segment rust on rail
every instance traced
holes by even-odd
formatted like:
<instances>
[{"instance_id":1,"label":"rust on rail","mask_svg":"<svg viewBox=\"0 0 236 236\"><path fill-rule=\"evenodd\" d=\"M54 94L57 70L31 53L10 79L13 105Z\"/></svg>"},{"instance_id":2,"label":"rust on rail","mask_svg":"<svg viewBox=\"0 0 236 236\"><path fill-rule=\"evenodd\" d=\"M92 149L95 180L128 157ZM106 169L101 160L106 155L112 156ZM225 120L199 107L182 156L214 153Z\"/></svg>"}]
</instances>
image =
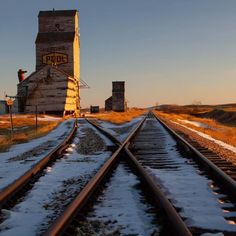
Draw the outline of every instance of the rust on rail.
<instances>
[{"instance_id":1,"label":"rust on rail","mask_svg":"<svg viewBox=\"0 0 236 236\"><path fill-rule=\"evenodd\" d=\"M119 145L118 149L114 152L112 156L106 161L96 174L88 183L78 195L74 200L65 210L62 214L47 231L44 235L47 236L61 235L64 231L66 227L70 222L72 219L78 212L86 203L89 199L90 197L95 191L99 185L103 180L108 172L113 168L115 163L119 160L119 155L129 141L132 137L142 125L146 117L145 117L129 135L123 143ZM103 130L105 135L111 137L111 135L107 133L107 132ZM113 140L117 140L114 138L113 136ZM99 130L102 129L101 127Z\"/></svg>"}]
</instances>

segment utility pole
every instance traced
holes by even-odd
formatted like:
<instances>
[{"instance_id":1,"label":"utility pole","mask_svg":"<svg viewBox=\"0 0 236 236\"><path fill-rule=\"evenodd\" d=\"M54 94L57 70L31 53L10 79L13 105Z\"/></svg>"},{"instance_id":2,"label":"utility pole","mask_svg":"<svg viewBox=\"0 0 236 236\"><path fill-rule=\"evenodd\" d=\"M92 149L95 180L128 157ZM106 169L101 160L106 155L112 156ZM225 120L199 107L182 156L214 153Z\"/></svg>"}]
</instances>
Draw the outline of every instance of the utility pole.
<instances>
[{"instance_id":1,"label":"utility pole","mask_svg":"<svg viewBox=\"0 0 236 236\"><path fill-rule=\"evenodd\" d=\"M36 131L37 133L38 125L38 110L37 112L38 108L37 103L35 107L36 123Z\"/></svg>"},{"instance_id":2,"label":"utility pole","mask_svg":"<svg viewBox=\"0 0 236 236\"><path fill-rule=\"evenodd\" d=\"M13 130L14 132L13 128L13 124L12 111L13 100L12 99L8 99L7 102L7 104L9 108L10 119L11 125L11 135L13 135Z\"/></svg>"}]
</instances>

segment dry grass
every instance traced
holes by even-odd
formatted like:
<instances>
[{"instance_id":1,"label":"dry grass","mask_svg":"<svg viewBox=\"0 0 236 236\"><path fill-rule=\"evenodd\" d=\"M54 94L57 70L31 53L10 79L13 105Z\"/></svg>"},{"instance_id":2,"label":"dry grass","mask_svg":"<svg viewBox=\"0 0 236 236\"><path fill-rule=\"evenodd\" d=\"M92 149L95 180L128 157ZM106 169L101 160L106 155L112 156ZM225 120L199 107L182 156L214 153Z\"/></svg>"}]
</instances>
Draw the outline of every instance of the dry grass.
<instances>
[{"instance_id":1,"label":"dry grass","mask_svg":"<svg viewBox=\"0 0 236 236\"><path fill-rule=\"evenodd\" d=\"M8 116L1 116L0 119L0 150L1 152L5 151L12 145L29 141L29 140L40 137L47 134L48 133L54 129L61 121L62 120L55 120L51 121L47 120L39 120L38 123L38 128L36 131L35 122L35 117L32 115L18 115L13 117L14 131L12 136L11 133L11 126L10 121ZM41 118L44 116L40 116Z\"/></svg>"},{"instance_id":2,"label":"dry grass","mask_svg":"<svg viewBox=\"0 0 236 236\"><path fill-rule=\"evenodd\" d=\"M209 106L199 105L189 105L185 106L175 105L162 105L160 109L161 111L169 113L180 114L193 114L209 112L213 110L213 107Z\"/></svg>"},{"instance_id":3,"label":"dry grass","mask_svg":"<svg viewBox=\"0 0 236 236\"><path fill-rule=\"evenodd\" d=\"M213 138L224 142L233 146L236 146L236 127L230 127L219 123L213 119L201 118L185 114L174 114L172 113L170 114L158 111L155 111L156 114L161 117L170 120L174 121L179 123L180 121L178 120L184 120L195 121L203 123L210 126L206 128L198 127L197 126L185 123L184 125L201 132L209 135Z\"/></svg>"},{"instance_id":4,"label":"dry grass","mask_svg":"<svg viewBox=\"0 0 236 236\"><path fill-rule=\"evenodd\" d=\"M229 108L225 108L222 110L232 112L236 112L236 107L231 107Z\"/></svg>"},{"instance_id":5,"label":"dry grass","mask_svg":"<svg viewBox=\"0 0 236 236\"><path fill-rule=\"evenodd\" d=\"M141 115L145 113L147 111L144 109L131 109L126 112L112 112L114 111L103 113L99 113L93 116L96 118L100 120L106 121L117 124L120 124L131 121L132 119Z\"/></svg>"}]
</instances>

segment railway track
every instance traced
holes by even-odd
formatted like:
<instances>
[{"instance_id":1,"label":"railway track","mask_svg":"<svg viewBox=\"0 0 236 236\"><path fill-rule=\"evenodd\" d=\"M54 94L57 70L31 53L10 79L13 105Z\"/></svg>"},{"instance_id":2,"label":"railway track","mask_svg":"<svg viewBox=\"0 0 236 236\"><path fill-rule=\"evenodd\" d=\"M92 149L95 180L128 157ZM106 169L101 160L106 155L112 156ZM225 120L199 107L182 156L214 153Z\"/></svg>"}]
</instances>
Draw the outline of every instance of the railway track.
<instances>
[{"instance_id":1,"label":"railway track","mask_svg":"<svg viewBox=\"0 0 236 236\"><path fill-rule=\"evenodd\" d=\"M71 137L70 143L60 144L62 145L58 152L54 153L53 160L48 165L37 174L37 176L33 175L29 177L28 184L20 186L18 186L20 194L14 195L14 199L9 197L1 209L1 214L0 235L16 235L14 234L26 235L41 234L54 218L58 216L70 202L73 198L84 186L111 154L110 148L111 150L114 144L111 141L104 137L100 137L100 133L95 130L86 120L82 119L79 122L78 128L74 127L69 136L65 138L68 142ZM87 139L87 134L91 138ZM30 220L30 224L26 223ZM104 149L106 143L106 150ZM36 212L40 214L35 215ZM29 211L29 214L25 213ZM17 222L16 224L11 222Z\"/></svg>"},{"instance_id":2,"label":"railway track","mask_svg":"<svg viewBox=\"0 0 236 236\"><path fill-rule=\"evenodd\" d=\"M229 160L224 159L214 152L205 147L201 146L197 141L195 141L189 137L189 136L182 132L178 131L178 134L184 138L184 140L185 140L200 153L209 160L231 178L235 181L236 181L236 165L232 162Z\"/></svg>"},{"instance_id":3,"label":"railway track","mask_svg":"<svg viewBox=\"0 0 236 236\"><path fill-rule=\"evenodd\" d=\"M226 235L234 235L236 231L235 224L235 202L231 201L234 191L228 191L227 187L224 189L220 188L218 182L209 178L210 175L198 165L194 160L193 155L198 155L194 151L189 158L188 153L177 147L177 142L172 139L173 133L169 134L159 121L150 113L140 129L135 131L120 147L121 151L123 147L123 157L127 158L131 161L133 168L137 171L138 175L145 184L149 186L149 190L155 198L157 204L164 206L165 215L172 224L175 229L175 235L200 235L206 233L213 233L222 232ZM66 211L64 213L49 230L45 235L57 235L61 233L65 235L73 235L73 229L79 229L78 222L81 218L81 211L84 214L83 210L87 203L91 203L88 198L93 194L90 192L83 204L75 205ZM175 177L182 190L190 188L190 191L185 191L179 196L180 192L173 193L171 190ZM207 210L211 211L209 217L213 214L220 214L211 222L201 222L207 214ZM199 187L200 199L194 197L198 191L196 188L199 184L203 184L203 188L208 188L206 192ZM91 188L93 193L97 190L104 179L100 179L98 182L94 180L96 187ZM192 181L197 181L197 185L193 185L194 189L191 192L191 186ZM168 179L161 178L165 172L173 174L165 177ZM216 221L219 223L219 218L222 226L214 225ZM184 145L188 145L188 150L192 146L185 142ZM180 199L187 201L186 206ZM178 220L172 220L174 214ZM214 210L214 204L219 205ZM180 219L180 224L174 224ZM203 207L207 209L201 213ZM183 179L177 177L184 175ZM190 177L195 174L195 179ZM112 181L108 186L113 186ZM161 171L160 177L157 171ZM210 198L204 202L206 197ZM165 184L172 182L172 185ZM197 208L201 208L199 213ZM196 216L192 213L196 211ZM95 214L90 212L88 215ZM103 177L106 175L100 173ZM181 186L187 183L187 186ZM209 203L209 209L206 208ZM192 208L187 205L191 204ZM77 199L81 199L79 195ZM183 222L185 221L188 226Z\"/></svg>"},{"instance_id":4,"label":"railway track","mask_svg":"<svg viewBox=\"0 0 236 236\"><path fill-rule=\"evenodd\" d=\"M48 230L45 235L77 235L78 225L77 223L82 211L86 208L88 203L91 203L91 199L103 183L109 179L110 174L115 172L116 168L115 168L120 161L123 156L124 159L124 152L126 149L126 147L131 139L137 132L145 121L144 118L139 124L129 135L112 156L102 167L93 178L84 188L79 194L76 198L69 206L65 211L54 223ZM168 230L167 236L170 232L174 232L173 236L174 235L192 235L188 229L179 215L174 208L160 190L159 188L149 176L140 164L138 163L131 157L132 166L138 174L138 176L145 184L147 188L148 185L148 191L154 196L153 200L155 204L161 206L161 210L165 212L165 216L171 224L171 230ZM110 135L100 127L92 123L94 126L110 137ZM130 152L126 152L126 158L131 156ZM119 195L118 198L123 196Z\"/></svg>"},{"instance_id":5,"label":"railway track","mask_svg":"<svg viewBox=\"0 0 236 236\"><path fill-rule=\"evenodd\" d=\"M172 230L171 235L200 235L204 233L215 233L222 232L226 235L235 235L236 231L236 205L234 201L235 189L230 188L236 183L229 175L216 174L217 170L206 164L204 170L200 165L205 162L201 161L197 165L195 160L199 158L198 150L194 150L185 140L181 139L165 125L160 123L152 113L149 113L146 118L133 131L123 143L109 134L103 129L94 124L92 125L119 146L113 154L102 166L88 183L82 187L77 196L45 233L45 235L75 235L80 232L80 228L85 226L83 222L105 211L99 208L99 203L107 205L100 199L109 199L110 211L112 212L112 205L120 204L119 200L111 198L109 194L110 188L117 189L127 188L130 192L134 191L131 183L130 187L127 183L134 182L138 185L145 186L138 189L136 194L138 201L136 205L140 205L143 210L142 214L156 223L146 224L150 226L149 234L156 226L155 233L159 235L170 235L170 231L166 230L166 223ZM125 179L123 185L120 184L116 185L125 174L132 177ZM120 228L119 221L108 222L105 228L112 224ZM151 202L146 204L140 204L148 200L145 192L149 192L148 196L151 196ZM204 222L204 217L208 220L215 217L215 221ZM181 143L185 148L181 149L177 143ZM117 215L116 218L120 218L124 225L123 218ZM124 164L127 160L130 165ZM210 197L207 201L203 198ZM122 195L116 198L122 199ZM209 204L209 210L207 210L207 204ZM164 213L158 214L159 210ZM192 184L195 180L197 184ZM138 235L147 235L143 233ZM199 188L203 185L203 189ZM173 137L178 140L173 140Z\"/></svg>"},{"instance_id":6,"label":"railway track","mask_svg":"<svg viewBox=\"0 0 236 236\"><path fill-rule=\"evenodd\" d=\"M188 136L181 132L179 136L173 129L172 129L163 122L160 118L156 117L173 136L177 138L178 142L184 147L186 151L190 153L195 161L205 168L208 173L213 176L223 189L231 195L233 199L236 199L236 165L230 161L221 158L220 156L208 149L199 145L199 143L189 138Z\"/></svg>"},{"instance_id":7,"label":"railway track","mask_svg":"<svg viewBox=\"0 0 236 236\"><path fill-rule=\"evenodd\" d=\"M236 221L235 194L236 194L235 183L232 179L219 169L211 162L207 159L173 131L164 124L157 120L153 114L149 114L149 118L133 140L130 146L130 150L138 160L160 184L162 190L166 193L173 204L180 212L181 216L185 218L185 221L193 234L199 234L207 232L213 233L216 232L222 232L226 235L234 235L236 231L235 225ZM207 222L201 222L204 217L212 219ZM184 150L178 147L180 142L186 148ZM221 227L216 224L221 217ZM213 219L218 213L217 219ZM226 212L230 214L221 214ZM195 211L195 215L191 214ZM214 207L218 204L217 208ZM188 152L185 151L187 148Z\"/></svg>"},{"instance_id":8,"label":"railway track","mask_svg":"<svg viewBox=\"0 0 236 236\"><path fill-rule=\"evenodd\" d=\"M64 147L64 151L61 149L61 158L49 166L42 170L42 174L35 176L31 179L29 179L30 185L22 188L19 195L14 195L14 199L10 198L4 204L1 212L3 215L1 218L4 224L0 225L0 230L4 236L5 232L8 236L8 232L5 229L11 228L7 225L12 222L11 218L7 221L8 215L15 211L23 213L32 205L40 205L34 201L38 201L40 194L41 202L41 208L50 209L54 207L56 214L59 214L61 209L68 204L70 200L77 191L80 191L90 178L94 175L101 165L111 154L110 150L114 149L114 144L110 141L106 141L103 137L101 141L95 136L101 136L95 132L86 120L81 119L79 122L79 127L70 143ZM65 198L63 191L68 191L68 198L59 205L54 203L58 200L58 197L53 195L59 195ZM95 155L90 155L91 151L90 143L96 143L95 151ZM47 223L42 227L37 230L37 233L43 232L48 223L50 223L53 219L47 220ZM101 145L105 141L107 150L101 152ZM51 198L54 198L53 201L49 201L47 195L51 195ZM110 136L114 143L119 141ZM84 153L80 154L78 153L82 147ZM32 212L41 210L36 207L38 209L31 209ZM62 168L66 168L65 172L61 172ZM60 210L55 209L55 207L60 207ZM9 232L14 235L13 231L10 230ZM62 184L65 188L60 189ZM69 192L71 187L73 193ZM82 135L85 131L86 136ZM27 233L23 230L25 236ZM90 138L86 138L88 134ZM26 214L23 218L27 218ZM32 233L28 233L28 235L32 235ZM76 182L78 183L76 188ZM14 208L13 211L10 209ZM85 141L81 140L85 139ZM59 170L61 174L60 176Z\"/></svg>"},{"instance_id":9,"label":"railway track","mask_svg":"<svg viewBox=\"0 0 236 236\"><path fill-rule=\"evenodd\" d=\"M32 188L33 185L37 180L43 173L46 168L48 167L59 158L60 158L62 153L68 146L68 144L71 140L77 128L77 124L75 120L72 130L69 133L63 140L60 144L53 148L51 152L49 153L30 169L20 177L16 180L3 189L0 193L0 209L5 208L9 208L13 206L17 202L19 198L25 194L28 190Z\"/></svg>"}]
</instances>

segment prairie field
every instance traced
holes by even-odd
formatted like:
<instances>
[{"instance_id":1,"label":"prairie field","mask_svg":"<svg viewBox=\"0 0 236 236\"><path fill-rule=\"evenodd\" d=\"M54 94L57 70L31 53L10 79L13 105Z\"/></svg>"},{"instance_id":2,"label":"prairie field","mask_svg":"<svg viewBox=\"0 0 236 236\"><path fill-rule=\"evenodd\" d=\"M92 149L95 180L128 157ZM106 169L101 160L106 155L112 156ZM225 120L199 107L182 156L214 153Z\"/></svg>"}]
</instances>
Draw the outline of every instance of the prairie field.
<instances>
[{"instance_id":1,"label":"prairie field","mask_svg":"<svg viewBox=\"0 0 236 236\"><path fill-rule=\"evenodd\" d=\"M208 118L216 121L223 125L236 127L236 104L223 104L221 105L188 105L184 106L174 105L165 105L161 106L158 110L170 114L186 114L201 118Z\"/></svg>"},{"instance_id":2,"label":"prairie field","mask_svg":"<svg viewBox=\"0 0 236 236\"><path fill-rule=\"evenodd\" d=\"M40 137L47 134L48 133L54 129L62 120L61 118L58 118L41 115L38 116L38 127L36 131L36 120L34 115L13 115L13 133L11 133L11 124L10 120L9 115L4 115L0 117L0 151L6 151L11 145L26 142L32 139Z\"/></svg>"},{"instance_id":3,"label":"prairie field","mask_svg":"<svg viewBox=\"0 0 236 236\"><path fill-rule=\"evenodd\" d=\"M116 124L120 124L131 121L132 119L141 115L148 111L144 109L129 109L128 111L124 112L113 112L113 111L101 113L93 114L93 117L97 118L97 119L109 122Z\"/></svg>"},{"instance_id":4,"label":"prairie field","mask_svg":"<svg viewBox=\"0 0 236 236\"><path fill-rule=\"evenodd\" d=\"M159 117L173 121L181 124L188 127L206 134L211 136L213 138L224 142L233 146L236 146L236 127L235 125L227 124L222 123L218 121L219 117L211 118L205 118L201 116L203 115L197 116L188 114L184 114L178 113L178 114L159 111L155 111L155 112Z\"/></svg>"}]
</instances>

